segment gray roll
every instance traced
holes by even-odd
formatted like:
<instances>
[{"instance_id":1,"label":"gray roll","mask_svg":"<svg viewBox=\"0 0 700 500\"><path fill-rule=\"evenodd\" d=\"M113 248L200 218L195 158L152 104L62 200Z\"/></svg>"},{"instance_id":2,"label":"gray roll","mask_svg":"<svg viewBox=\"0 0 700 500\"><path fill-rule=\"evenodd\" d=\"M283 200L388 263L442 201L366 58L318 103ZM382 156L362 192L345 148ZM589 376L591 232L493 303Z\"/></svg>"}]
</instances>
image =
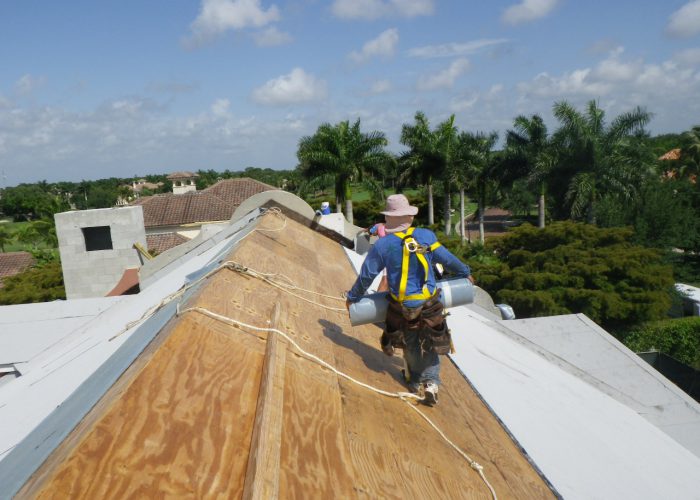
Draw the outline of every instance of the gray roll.
<instances>
[{"instance_id":1,"label":"gray roll","mask_svg":"<svg viewBox=\"0 0 700 500\"><path fill-rule=\"evenodd\" d=\"M382 322L385 321L388 304L389 292L379 292L364 296L357 302L351 304L349 311L352 326L357 326L365 324ZM474 299L474 288L470 281L464 278L459 278L455 279L437 281L437 288L441 289L440 300L446 308L472 303Z\"/></svg>"}]
</instances>

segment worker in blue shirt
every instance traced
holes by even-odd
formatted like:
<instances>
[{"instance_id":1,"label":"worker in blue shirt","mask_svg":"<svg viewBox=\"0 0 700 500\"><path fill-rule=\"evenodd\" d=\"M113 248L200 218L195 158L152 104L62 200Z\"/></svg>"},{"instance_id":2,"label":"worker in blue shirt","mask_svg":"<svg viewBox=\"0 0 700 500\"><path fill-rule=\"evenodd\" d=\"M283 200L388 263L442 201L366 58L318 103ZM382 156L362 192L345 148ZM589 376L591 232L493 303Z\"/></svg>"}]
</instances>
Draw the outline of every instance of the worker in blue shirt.
<instances>
[{"instance_id":1,"label":"worker in blue shirt","mask_svg":"<svg viewBox=\"0 0 700 500\"><path fill-rule=\"evenodd\" d=\"M346 307L359 300L379 273L385 268L390 291L386 325L381 341L382 350L388 355L393 355L395 346L402 348L406 365L406 377L410 389L415 392L423 391L424 401L428 404L436 404L439 384L440 355L450 352L451 340L444 316L433 268L433 263L439 263L458 277L468 279L473 283L470 269L437 241L435 234L427 229L411 227L418 208L410 205L404 194L388 196L384 213L386 220L385 228L387 236L378 240L367 255L356 281L347 295Z\"/></svg>"}]
</instances>

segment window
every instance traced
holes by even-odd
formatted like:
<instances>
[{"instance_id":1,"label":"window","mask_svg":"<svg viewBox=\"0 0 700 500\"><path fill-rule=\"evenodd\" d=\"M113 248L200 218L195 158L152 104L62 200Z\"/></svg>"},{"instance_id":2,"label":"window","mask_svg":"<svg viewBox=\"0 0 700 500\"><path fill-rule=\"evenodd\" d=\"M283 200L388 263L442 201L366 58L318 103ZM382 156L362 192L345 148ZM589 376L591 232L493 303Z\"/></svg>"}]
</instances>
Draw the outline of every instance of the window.
<instances>
[{"instance_id":1,"label":"window","mask_svg":"<svg viewBox=\"0 0 700 500\"><path fill-rule=\"evenodd\" d=\"M84 235L86 251L109 250L113 249L110 227L108 226L98 226L94 227L86 227L82 228L83 235Z\"/></svg>"}]
</instances>

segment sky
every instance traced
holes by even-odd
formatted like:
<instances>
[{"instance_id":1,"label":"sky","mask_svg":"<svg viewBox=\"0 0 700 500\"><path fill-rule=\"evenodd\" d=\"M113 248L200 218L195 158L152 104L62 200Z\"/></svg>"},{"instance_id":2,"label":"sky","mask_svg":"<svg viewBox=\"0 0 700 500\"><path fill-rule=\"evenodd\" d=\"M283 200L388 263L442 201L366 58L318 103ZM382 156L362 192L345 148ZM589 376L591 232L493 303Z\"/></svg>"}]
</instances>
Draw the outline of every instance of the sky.
<instances>
[{"instance_id":1,"label":"sky","mask_svg":"<svg viewBox=\"0 0 700 500\"><path fill-rule=\"evenodd\" d=\"M0 187L40 181L75 181L203 169L240 171L248 167L291 169L297 166L296 151L300 138L313 134L320 124L360 119L363 132L383 131L393 152L401 152L400 128L422 110L434 126L454 113L459 130L498 132L502 138L517 115L540 114L552 131L556 128L551 105L564 99L580 109L595 99L611 119L640 105L654 115L647 129L654 134L683 131L700 123L700 0L491 0L276 0L69 0L4 0L0 4Z\"/></svg>"}]
</instances>

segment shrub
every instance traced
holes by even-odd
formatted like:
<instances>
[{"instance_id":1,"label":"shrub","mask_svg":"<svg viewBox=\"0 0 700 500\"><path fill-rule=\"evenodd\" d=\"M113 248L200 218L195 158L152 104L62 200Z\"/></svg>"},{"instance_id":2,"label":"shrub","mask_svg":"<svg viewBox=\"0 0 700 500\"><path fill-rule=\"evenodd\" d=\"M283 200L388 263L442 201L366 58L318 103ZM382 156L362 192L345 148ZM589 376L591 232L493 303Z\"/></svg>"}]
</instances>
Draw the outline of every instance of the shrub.
<instances>
[{"instance_id":1,"label":"shrub","mask_svg":"<svg viewBox=\"0 0 700 500\"><path fill-rule=\"evenodd\" d=\"M60 261L54 260L49 262L36 266L17 275L4 279L4 287L0 289L0 305L18 304L51 301L66 298Z\"/></svg>"},{"instance_id":2,"label":"shrub","mask_svg":"<svg viewBox=\"0 0 700 500\"><path fill-rule=\"evenodd\" d=\"M653 350L657 350L695 368L700 370L700 316L657 321L644 324L632 330L624 336L623 341L632 351L639 352Z\"/></svg>"},{"instance_id":3,"label":"shrub","mask_svg":"<svg viewBox=\"0 0 700 500\"><path fill-rule=\"evenodd\" d=\"M664 265L659 251L631 244L632 230L627 228L602 229L591 225L569 222L558 222L540 230L527 224L517 228L486 246L494 251L499 263L473 267L478 282L498 301L509 303L519 317L525 317L572 313L583 313L607 329L616 329L665 317L671 305L671 291L673 283L671 268Z\"/></svg>"}]
</instances>

